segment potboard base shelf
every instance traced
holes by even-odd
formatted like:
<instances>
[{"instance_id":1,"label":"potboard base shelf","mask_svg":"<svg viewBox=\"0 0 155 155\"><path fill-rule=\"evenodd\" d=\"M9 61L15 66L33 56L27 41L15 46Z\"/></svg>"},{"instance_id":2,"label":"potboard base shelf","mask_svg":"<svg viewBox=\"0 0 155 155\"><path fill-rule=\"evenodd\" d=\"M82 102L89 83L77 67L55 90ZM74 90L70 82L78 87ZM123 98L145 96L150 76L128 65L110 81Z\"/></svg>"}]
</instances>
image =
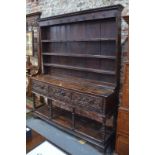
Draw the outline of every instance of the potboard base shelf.
<instances>
[{"instance_id":1,"label":"potboard base shelf","mask_svg":"<svg viewBox=\"0 0 155 155\"><path fill-rule=\"evenodd\" d=\"M112 146L111 144L114 138L114 132L110 131L108 135L107 133L106 136L105 141L102 140L102 136L100 132L101 128L101 127L100 123L96 122L80 116L76 115L75 120L75 128L73 127L71 113L67 111L57 108L56 107L55 112L53 118L50 117L49 109L47 105L45 105L35 110L33 113L34 116L42 119L52 125L66 132L84 140L97 147L103 151L106 151L110 143L110 147ZM95 123L97 124L93 124L93 122Z\"/></svg>"}]
</instances>

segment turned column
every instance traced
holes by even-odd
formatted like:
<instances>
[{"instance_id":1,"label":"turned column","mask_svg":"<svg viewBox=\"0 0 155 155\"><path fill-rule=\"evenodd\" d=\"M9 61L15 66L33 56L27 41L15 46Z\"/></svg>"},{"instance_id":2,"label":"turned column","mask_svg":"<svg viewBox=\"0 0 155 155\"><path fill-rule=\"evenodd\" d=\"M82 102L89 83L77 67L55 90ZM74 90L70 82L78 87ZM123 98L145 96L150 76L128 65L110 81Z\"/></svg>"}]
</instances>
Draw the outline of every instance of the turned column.
<instances>
[{"instance_id":1,"label":"turned column","mask_svg":"<svg viewBox=\"0 0 155 155\"><path fill-rule=\"evenodd\" d=\"M50 108L50 119L53 119L53 115L54 115L53 111L53 107L52 100L51 99L47 99L48 104Z\"/></svg>"},{"instance_id":2,"label":"turned column","mask_svg":"<svg viewBox=\"0 0 155 155\"><path fill-rule=\"evenodd\" d=\"M35 98L35 94L33 93L32 93L33 105L33 111L35 111L36 107L35 102L36 102Z\"/></svg>"},{"instance_id":3,"label":"turned column","mask_svg":"<svg viewBox=\"0 0 155 155\"><path fill-rule=\"evenodd\" d=\"M103 144L105 142L106 130L106 118L104 116L102 119L102 123L101 132Z\"/></svg>"},{"instance_id":4,"label":"turned column","mask_svg":"<svg viewBox=\"0 0 155 155\"><path fill-rule=\"evenodd\" d=\"M75 127L75 108L73 108L72 111L72 128L74 131Z\"/></svg>"}]
</instances>

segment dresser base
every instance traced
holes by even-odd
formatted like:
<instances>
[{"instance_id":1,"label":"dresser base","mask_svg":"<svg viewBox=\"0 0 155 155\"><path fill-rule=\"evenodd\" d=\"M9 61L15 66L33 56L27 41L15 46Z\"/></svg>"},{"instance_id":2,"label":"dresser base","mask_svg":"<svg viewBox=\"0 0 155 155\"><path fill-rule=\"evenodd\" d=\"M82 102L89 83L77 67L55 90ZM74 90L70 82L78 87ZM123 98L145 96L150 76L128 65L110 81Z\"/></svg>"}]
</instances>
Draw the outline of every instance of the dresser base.
<instances>
[{"instance_id":1,"label":"dresser base","mask_svg":"<svg viewBox=\"0 0 155 155\"><path fill-rule=\"evenodd\" d=\"M47 111L48 107L47 105L43 105L43 106L36 109L33 113L34 117L38 117L52 125L66 132L75 136L88 142L94 146L96 147L107 155L107 152L109 155L113 152L114 148L114 131L111 130L108 135L107 133L104 141L101 139L102 135L99 134L100 128L101 127L100 123L93 121L87 118L84 118L79 116L75 116L75 124L73 129L73 127L71 113L63 110L56 109L56 116L55 114L53 118L50 117L50 114L48 110ZM92 124L95 123L97 124Z\"/></svg>"}]
</instances>

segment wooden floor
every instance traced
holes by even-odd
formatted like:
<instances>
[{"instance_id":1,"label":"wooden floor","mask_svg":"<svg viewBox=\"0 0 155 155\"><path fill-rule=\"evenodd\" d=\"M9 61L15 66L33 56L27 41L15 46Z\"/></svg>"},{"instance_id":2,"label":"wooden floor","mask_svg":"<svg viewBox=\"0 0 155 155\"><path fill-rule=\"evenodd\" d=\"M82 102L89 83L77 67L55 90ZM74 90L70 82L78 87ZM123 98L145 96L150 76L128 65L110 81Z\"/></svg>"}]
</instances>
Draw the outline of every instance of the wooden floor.
<instances>
[{"instance_id":1,"label":"wooden floor","mask_svg":"<svg viewBox=\"0 0 155 155\"><path fill-rule=\"evenodd\" d=\"M38 133L33 130L32 129L32 134L31 138L26 140L26 151L27 153L40 144L46 140L46 138L42 136Z\"/></svg>"}]
</instances>

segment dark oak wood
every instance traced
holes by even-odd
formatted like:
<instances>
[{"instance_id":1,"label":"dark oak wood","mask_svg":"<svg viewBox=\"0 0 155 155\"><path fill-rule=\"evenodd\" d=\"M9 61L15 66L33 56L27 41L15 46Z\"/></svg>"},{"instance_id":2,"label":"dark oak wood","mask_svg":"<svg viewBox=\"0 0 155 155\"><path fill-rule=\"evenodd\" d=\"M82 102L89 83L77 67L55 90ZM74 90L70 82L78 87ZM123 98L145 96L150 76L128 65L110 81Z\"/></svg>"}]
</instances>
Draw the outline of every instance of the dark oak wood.
<instances>
[{"instance_id":1,"label":"dark oak wood","mask_svg":"<svg viewBox=\"0 0 155 155\"><path fill-rule=\"evenodd\" d=\"M101 55L97 55L85 54L80 54L66 53L42 53L42 55L46 55L59 56L70 57L74 57L89 58L95 58L102 59L103 58L108 59L112 59L113 60L114 59L115 61L116 57L114 56Z\"/></svg>"},{"instance_id":2,"label":"dark oak wood","mask_svg":"<svg viewBox=\"0 0 155 155\"><path fill-rule=\"evenodd\" d=\"M73 40L41 40L42 43L47 43L48 42L52 43L56 42L60 43L58 42L87 42L100 41L115 41L115 38L93 38L91 39L87 39Z\"/></svg>"},{"instance_id":3,"label":"dark oak wood","mask_svg":"<svg viewBox=\"0 0 155 155\"><path fill-rule=\"evenodd\" d=\"M44 66L49 66L57 68L63 68L67 69L76 70L85 71L98 73L102 74L106 74L115 75L115 72L111 71L102 70L96 69L78 67L66 65L62 65L50 63L44 63Z\"/></svg>"},{"instance_id":4,"label":"dark oak wood","mask_svg":"<svg viewBox=\"0 0 155 155\"><path fill-rule=\"evenodd\" d=\"M40 58L41 64L40 69L41 73L37 76L32 78L32 92L48 98L48 104L35 109L34 114L50 123L55 125L64 130L88 141L100 147L105 151L113 145L116 119L115 115L118 102L117 103L118 98L120 59L120 30L121 22L120 18L122 7L123 6L117 5L108 7L93 9L46 18L39 21L40 29L40 43L41 47Z\"/></svg>"}]
</instances>

